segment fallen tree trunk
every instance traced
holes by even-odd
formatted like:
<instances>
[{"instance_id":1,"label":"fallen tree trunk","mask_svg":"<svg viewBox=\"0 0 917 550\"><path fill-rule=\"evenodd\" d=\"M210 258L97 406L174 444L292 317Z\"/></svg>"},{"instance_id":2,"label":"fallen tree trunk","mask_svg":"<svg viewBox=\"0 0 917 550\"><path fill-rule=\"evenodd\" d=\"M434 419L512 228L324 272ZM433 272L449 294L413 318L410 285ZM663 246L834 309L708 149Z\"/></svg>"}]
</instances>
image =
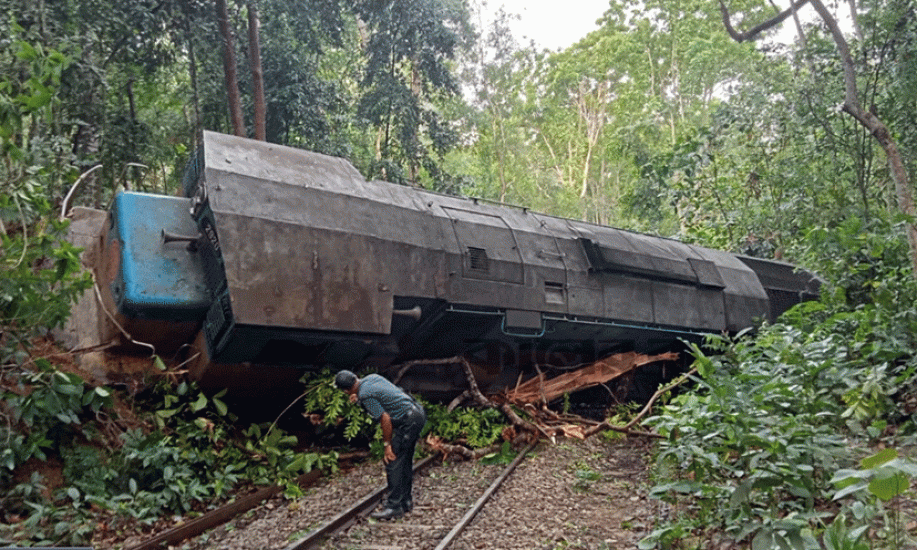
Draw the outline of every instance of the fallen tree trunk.
<instances>
[{"instance_id":1,"label":"fallen tree trunk","mask_svg":"<svg viewBox=\"0 0 917 550\"><path fill-rule=\"evenodd\" d=\"M674 361L678 359L678 353L666 353L650 356L633 352L625 352L612 355L576 370L548 379L541 372L535 377L519 385L505 396L507 400L518 405L529 403L539 403L546 404L567 394L604 384L638 368L653 363L665 361Z\"/></svg>"},{"instance_id":2,"label":"fallen tree trunk","mask_svg":"<svg viewBox=\"0 0 917 550\"><path fill-rule=\"evenodd\" d=\"M514 389L492 399L484 395L478 387L471 364L466 358L458 356L445 359L413 361L403 364L395 378L396 383L410 367L422 364L458 364L463 370L469 387L449 405L450 412L461 400L469 399L478 406L500 410L514 429L510 436L504 435L503 439L508 441L523 438L545 438L555 444L558 437L584 439L606 430L610 430L630 435L653 438L662 438L659 434L633 428L652 410L653 404L664 394L681 384L697 371L693 369L672 383L658 390L638 414L625 425L615 425L606 420L600 422L565 413L558 413L547 408L548 403L566 394L601 385L646 365L666 361L675 361L679 357L677 353L665 353L652 356L630 352L613 355L551 379L546 379L540 368L537 376L517 385ZM469 459L476 459L493 452L499 445L474 450L464 446L446 443L435 437L426 441L430 446L447 454L457 455ZM514 407L521 409L531 420L523 419Z\"/></svg>"}]
</instances>

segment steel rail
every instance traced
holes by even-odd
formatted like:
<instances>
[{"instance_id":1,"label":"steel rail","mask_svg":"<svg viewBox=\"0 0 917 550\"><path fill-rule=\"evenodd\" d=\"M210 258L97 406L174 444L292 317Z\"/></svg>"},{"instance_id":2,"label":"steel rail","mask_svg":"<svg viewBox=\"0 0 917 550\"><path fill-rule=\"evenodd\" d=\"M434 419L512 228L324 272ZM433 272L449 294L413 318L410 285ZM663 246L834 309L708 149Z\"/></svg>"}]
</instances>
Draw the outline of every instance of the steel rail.
<instances>
[{"instance_id":1,"label":"steel rail","mask_svg":"<svg viewBox=\"0 0 917 550\"><path fill-rule=\"evenodd\" d=\"M168 545L175 545L187 539L200 535L206 531L229 521L255 507L284 490L282 486L275 485L263 487L252 493L239 497L233 501L223 505L200 516L166 531L160 533L142 542L127 548L127 550L156 550ZM322 474L320 470L314 470L296 477L296 482L301 488L306 488L318 481ZM339 464L346 460L364 457L363 451L343 454L338 457ZM7 547L0 547L0 550L6 550Z\"/></svg>"},{"instance_id":2,"label":"steel rail","mask_svg":"<svg viewBox=\"0 0 917 550\"><path fill-rule=\"evenodd\" d=\"M167 545L175 545L189 538L197 536L212 528L227 522L247 511L259 505L265 500L281 492L284 488L276 485L260 489L254 493L243 496L228 504L207 513L195 519L159 534L143 542L128 548L128 550L152 550L159 549ZM311 485L318 480L322 473L318 470L314 470L297 478L297 483L303 488Z\"/></svg>"},{"instance_id":3,"label":"steel rail","mask_svg":"<svg viewBox=\"0 0 917 550\"><path fill-rule=\"evenodd\" d=\"M382 486L365 497L352 507L344 511L324 524L309 532L302 538L288 546L283 550L307 550L317 547L328 535L343 529L356 520L358 516L365 516L380 501L388 487ZM425 467L437 457L436 453L419 461L413 467L413 471L416 473Z\"/></svg>"},{"instance_id":4,"label":"steel rail","mask_svg":"<svg viewBox=\"0 0 917 550\"><path fill-rule=\"evenodd\" d=\"M492 484L488 488L475 504L440 542L434 550L445 550L454 540L470 523L484 506L493 494L503 483L525 457L530 450L536 445L537 441L531 443L522 450L510 464Z\"/></svg>"}]
</instances>

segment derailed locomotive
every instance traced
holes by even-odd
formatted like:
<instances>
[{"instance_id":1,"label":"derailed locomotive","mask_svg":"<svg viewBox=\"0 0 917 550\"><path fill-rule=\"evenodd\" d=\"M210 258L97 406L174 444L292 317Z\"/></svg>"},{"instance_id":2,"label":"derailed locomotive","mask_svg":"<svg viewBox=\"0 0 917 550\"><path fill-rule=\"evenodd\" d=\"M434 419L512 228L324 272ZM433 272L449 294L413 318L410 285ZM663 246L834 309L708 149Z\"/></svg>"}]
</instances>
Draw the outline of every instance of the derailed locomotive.
<instances>
[{"instance_id":1,"label":"derailed locomotive","mask_svg":"<svg viewBox=\"0 0 917 550\"><path fill-rule=\"evenodd\" d=\"M194 351L191 370L204 384L250 387L278 378L278 371L321 367L386 370L406 361L463 355L484 366L479 379L493 386L514 382L530 366L584 363L624 349L651 354L710 333L734 333L763 319L772 320L794 304L817 297L819 279L789 264L732 254L638 233L536 213L529 210L365 179L347 161L307 151L205 131L184 176L184 198L123 191L116 198L101 238L101 260L96 273L105 302L131 337L167 351L189 343ZM443 395L466 386L461 372L444 364L413 368L400 382L410 391Z\"/></svg>"}]
</instances>

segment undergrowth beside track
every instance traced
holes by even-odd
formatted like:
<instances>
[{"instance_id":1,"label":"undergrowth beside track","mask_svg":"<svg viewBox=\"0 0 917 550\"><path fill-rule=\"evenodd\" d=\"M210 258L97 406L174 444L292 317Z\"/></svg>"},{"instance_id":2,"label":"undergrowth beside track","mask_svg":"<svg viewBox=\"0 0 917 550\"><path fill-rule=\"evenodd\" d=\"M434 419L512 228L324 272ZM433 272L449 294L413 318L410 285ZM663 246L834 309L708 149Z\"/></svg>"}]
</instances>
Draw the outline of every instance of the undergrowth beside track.
<instances>
[{"instance_id":1,"label":"undergrowth beside track","mask_svg":"<svg viewBox=\"0 0 917 550\"><path fill-rule=\"evenodd\" d=\"M282 485L290 498L301 494L294 478L313 469L335 472L339 451L350 441L369 443L370 455L382 456L376 426L334 386L329 372L304 377L304 403L289 410L315 423L307 437L291 433L270 422L252 423L238 417L222 398L224 393L208 394L172 373L158 357L154 359L162 374L143 381L139 393L90 384L71 367L64 370L19 344L21 364L7 363L3 372L0 436L7 442L0 454L0 544L71 545L116 541L160 529L175 517L192 518L255 486ZM426 404L430 419L426 430L446 441L459 441L472 446L487 446L498 440L504 425L498 412L461 409L449 413L442 405Z\"/></svg>"},{"instance_id":2,"label":"undergrowth beside track","mask_svg":"<svg viewBox=\"0 0 917 550\"><path fill-rule=\"evenodd\" d=\"M647 423L666 437L658 447L654 468L656 483L652 495L669 503L675 513L661 522L640 548L720 548L710 541L728 540L758 549L800 549L857 550L913 547L917 542L911 481L917 477L917 465L904 457L916 443L913 413L917 408L917 310L917 285L911 275L898 268L864 278L862 285L825 288L821 302L803 303L783 316L782 323L764 327L755 335L711 338L705 351L694 347L696 375L694 390L675 396Z\"/></svg>"}]
</instances>

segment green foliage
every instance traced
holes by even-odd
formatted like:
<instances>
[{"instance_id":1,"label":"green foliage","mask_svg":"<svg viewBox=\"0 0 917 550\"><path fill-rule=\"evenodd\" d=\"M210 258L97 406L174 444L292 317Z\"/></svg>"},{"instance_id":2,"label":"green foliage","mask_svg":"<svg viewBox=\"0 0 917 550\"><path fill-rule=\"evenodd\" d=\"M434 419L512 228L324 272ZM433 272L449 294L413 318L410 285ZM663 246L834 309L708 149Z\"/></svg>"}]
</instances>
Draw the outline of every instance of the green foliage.
<instances>
[{"instance_id":1,"label":"green foliage","mask_svg":"<svg viewBox=\"0 0 917 550\"><path fill-rule=\"evenodd\" d=\"M89 273L81 273L79 254L81 250L64 240L69 221L57 221L51 217L46 224L37 224L32 231L38 231L32 235L28 229L21 233L12 235L0 234L4 252L0 259L0 268L5 274L0 280L0 326L11 331L20 338L34 334L37 330L51 328L61 325L69 316L72 303L92 284ZM0 210L11 206L10 197L0 195ZM47 214L47 205L40 205L37 209Z\"/></svg>"},{"instance_id":2,"label":"green foliage","mask_svg":"<svg viewBox=\"0 0 917 550\"><path fill-rule=\"evenodd\" d=\"M307 375L304 379L307 388L304 402L305 414L312 418L313 423L322 426L319 436L342 435L348 442L357 438L370 441L374 455L381 456L382 447L378 445L379 428L358 404L350 402L349 395L334 386L334 375L328 370L321 373ZM498 441L507 423L501 412L493 409L480 410L466 407L460 407L450 412L445 405L421 401L427 414L427 426L422 436L433 435L447 442L460 443L473 448L486 447Z\"/></svg>"},{"instance_id":3,"label":"green foliage","mask_svg":"<svg viewBox=\"0 0 917 550\"><path fill-rule=\"evenodd\" d=\"M17 164L29 161L29 133L31 124L37 122L51 123L54 119L54 110L60 101L58 94L63 72L73 60L62 52L20 39L24 29L14 22L9 29L13 37L3 56L4 65L15 67L19 73L15 79L3 78L0 82L0 154ZM11 169L11 163L5 163L1 169ZM4 178L4 186L9 185L11 180ZM10 175L22 175L19 171L14 170Z\"/></svg>"},{"instance_id":4,"label":"green foliage","mask_svg":"<svg viewBox=\"0 0 917 550\"><path fill-rule=\"evenodd\" d=\"M473 448L481 448L491 445L500 440L503 429L507 426L505 418L502 413L494 409L488 409L482 410L464 407L458 407L450 413L445 406L436 404L425 404L428 419L429 433L449 442L461 443Z\"/></svg>"},{"instance_id":5,"label":"green foliage","mask_svg":"<svg viewBox=\"0 0 917 550\"><path fill-rule=\"evenodd\" d=\"M851 547L857 546L868 529L874 529L876 536L888 540L895 549L916 542L909 538L902 524L902 515L900 507L890 506L911 487L911 480L917 478L917 463L900 457L895 449L887 448L871 456L862 458L859 469L843 469L836 471L831 481L837 489L832 500L845 502L843 508L825 535L831 538L836 547L845 544ZM845 529L848 520L856 527L849 530Z\"/></svg>"},{"instance_id":6,"label":"green foliage","mask_svg":"<svg viewBox=\"0 0 917 550\"><path fill-rule=\"evenodd\" d=\"M24 520L10 525L0 524L0 538L46 545L87 543L101 517L110 529L122 529L137 524L151 524L166 514L193 515L206 506L220 502L241 484L281 484L289 496L297 496L299 489L293 479L313 469L336 469L337 453L300 452L298 438L268 424L242 426L222 398L224 392L209 396L190 383L173 384L163 379L139 397L133 408L151 411L140 427L123 430L115 441L111 439L112 430L119 430L111 418L116 414L108 388L87 386L78 376L61 372L46 361L37 360L38 371L22 375L18 392L5 392L3 397L10 410L11 433L0 433L12 445L0 455L0 485L5 489L1 504L6 513L19 515ZM39 477L11 486L11 472L28 458L45 461L55 455L63 464L64 486L48 496Z\"/></svg>"},{"instance_id":7,"label":"green foliage","mask_svg":"<svg viewBox=\"0 0 917 550\"><path fill-rule=\"evenodd\" d=\"M457 142L457 135L441 117L435 105L442 99L458 93L459 88L449 62L455 57L460 35L466 27L467 15L464 6L435 0L380 2L376 0L362 0L354 4L354 11L369 31L365 45L366 63L361 84L362 92L356 114L372 125L377 132L378 153L371 174L395 182L418 181L422 169L435 184L444 179L438 159Z\"/></svg>"},{"instance_id":8,"label":"green foliage","mask_svg":"<svg viewBox=\"0 0 917 550\"><path fill-rule=\"evenodd\" d=\"M833 499L838 500L846 496L866 490L870 494L882 501L887 501L904 493L910 486L909 478L917 477L917 465L909 461L899 459L896 449L888 448L870 457L865 458L860 461L862 468L858 470L845 469L837 471L831 481L839 488Z\"/></svg>"},{"instance_id":9,"label":"green foliage","mask_svg":"<svg viewBox=\"0 0 917 550\"><path fill-rule=\"evenodd\" d=\"M30 361L31 368L4 360L4 379L16 385L3 386L0 414L4 421L0 426L0 439L6 443L0 451L0 507L8 513L18 513L26 519L12 527L0 523L0 542L10 531L16 541L31 540L40 544L76 543L83 541L91 534L92 527L81 521L70 524L79 506L59 506L45 498L45 490L36 472L29 482L11 486L14 471L25 462L39 463L66 451L71 442L81 434L83 424L94 420L111 408L113 398L109 389L86 384L83 379L75 374L60 371L44 358Z\"/></svg>"},{"instance_id":10,"label":"green foliage","mask_svg":"<svg viewBox=\"0 0 917 550\"><path fill-rule=\"evenodd\" d=\"M816 504L856 493L883 500L901 493L914 467L882 455L865 462L863 472L844 468L852 460L849 449L851 441L867 442L883 437L883 429L894 422L902 434L915 430L909 414L902 414L914 390L914 301L915 281L910 277L898 277L896 269L884 280L881 269L863 290L870 303L860 299L851 305L844 292L828 286L822 301L799 305L783 317L784 324L765 326L753 338L711 339L705 349L718 353L713 356L694 346L697 390L674 396L664 409L649 421L665 437L656 459L658 483L651 494L672 503L679 512L676 521L662 525L645 541L645 547L664 546L673 532L724 531L737 540L751 541L752 548L810 548L823 523L829 525L820 538L833 538L835 547L857 548L862 524L876 519L866 502L850 507L848 520L825 521ZM835 483L847 484L835 493ZM858 527L846 529L852 520Z\"/></svg>"},{"instance_id":11,"label":"green foliage","mask_svg":"<svg viewBox=\"0 0 917 550\"><path fill-rule=\"evenodd\" d=\"M350 403L349 394L336 388L334 384L334 376L327 369L321 373L307 375L303 380L306 385L307 394L303 404L307 415L313 415L313 423L323 426L327 429L337 428L343 426L343 437L349 441L359 436L370 440L375 433L376 428L370 418L357 403Z\"/></svg>"},{"instance_id":12,"label":"green foliage","mask_svg":"<svg viewBox=\"0 0 917 550\"><path fill-rule=\"evenodd\" d=\"M698 391L674 397L659 416L649 420L659 432L669 438L660 448L656 461L679 472L679 480L662 482L654 488L652 494L675 504L685 500L689 502L682 518L693 528L719 526L739 540L762 533L773 536L772 516L805 513L824 486L826 473L834 470L847 445L838 435L831 422L840 412L836 400L844 386L836 376L826 377L835 354L829 342L823 342L799 357L793 343L802 336L783 327L772 327L760 337L772 340L769 346L756 347L743 340L732 344L725 355L706 357L696 347L697 364L702 375ZM795 366L798 359L816 368L811 373ZM799 536L804 523L789 530Z\"/></svg>"},{"instance_id":13,"label":"green foliage","mask_svg":"<svg viewBox=\"0 0 917 550\"><path fill-rule=\"evenodd\" d=\"M508 465L515 459L518 453L512 449L511 441L504 441L499 450L481 457L480 462L484 464L497 464Z\"/></svg>"},{"instance_id":14,"label":"green foliage","mask_svg":"<svg viewBox=\"0 0 917 550\"><path fill-rule=\"evenodd\" d=\"M153 412L153 420L172 445L184 449L199 449L203 458L212 456L217 462L210 466L216 472L227 465L240 473L240 478L256 484L285 483L298 475L316 468L331 468L336 455L321 456L314 453L301 453L296 451L299 444L297 438L272 425L266 424L251 424L243 428L238 425L238 419L222 400L225 390L212 395L205 394L193 384L183 382L174 387L162 381L147 399L147 405ZM224 486L217 477L211 480L218 492L232 487L231 483Z\"/></svg>"},{"instance_id":15,"label":"green foliage","mask_svg":"<svg viewBox=\"0 0 917 550\"><path fill-rule=\"evenodd\" d=\"M70 164L72 158L66 133L57 125L63 115L62 83L73 64L72 46L58 43L49 44L33 38L23 28L12 20L0 20L0 29L5 37L0 52L0 230L12 222L15 227L22 227L25 242L31 225L48 213L61 185L71 180L75 171ZM13 263L9 256L5 260Z\"/></svg>"},{"instance_id":16,"label":"green foliage","mask_svg":"<svg viewBox=\"0 0 917 550\"><path fill-rule=\"evenodd\" d=\"M35 359L34 364L35 370L24 369L16 381L15 391L4 389L2 394L4 405L0 410L0 416L6 417L0 428L0 439L8 443L0 451L0 486L7 484L16 468L30 459L46 460L49 453L57 451L79 426L81 422L111 405L111 392L108 388L88 386L78 375L60 371L45 359Z\"/></svg>"},{"instance_id":17,"label":"green foliage","mask_svg":"<svg viewBox=\"0 0 917 550\"><path fill-rule=\"evenodd\" d=\"M48 136L41 130L54 119L61 76L72 61L63 53L21 40L22 28L13 23L10 49L0 54L6 70L16 72L16 79L0 78L0 246L0 338L0 360L5 364L25 340L40 330L58 326L68 317L71 304L90 283L89 275L80 273L79 250L64 240L68 223L52 217L52 206L46 187L55 185L68 174L68 170L57 166L60 144L55 136Z\"/></svg>"},{"instance_id":18,"label":"green foliage","mask_svg":"<svg viewBox=\"0 0 917 550\"><path fill-rule=\"evenodd\" d=\"M870 550L870 545L865 541L861 539L869 526L864 526L850 530L845 523L843 518L840 514L824 532L823 542L826 550Z\"/></svg>"}]
</instances>

